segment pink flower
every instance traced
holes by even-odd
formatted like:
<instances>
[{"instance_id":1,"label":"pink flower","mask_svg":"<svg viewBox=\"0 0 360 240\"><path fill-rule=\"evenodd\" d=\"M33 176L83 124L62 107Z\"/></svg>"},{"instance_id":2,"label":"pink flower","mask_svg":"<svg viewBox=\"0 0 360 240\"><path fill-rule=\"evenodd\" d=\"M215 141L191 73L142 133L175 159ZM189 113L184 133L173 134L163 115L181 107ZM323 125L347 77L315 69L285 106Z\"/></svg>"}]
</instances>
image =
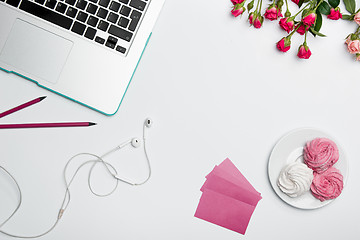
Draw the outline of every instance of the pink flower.
<instances>
[{"instance_id":1,"label":"pink flower","mask_svg":"<svg viewBox=\"0 0 360 240\"><path fill-rule=\"evenodd\" d=\"M242 14L243 14L244 10L245 12L245 7L243 6L240 5L242 4L238 4L234 5L234 7L231 12L234 17L236 17Z\"/></svg>"},{"instance_id":2,"label":"pink flower","mask_svg":"<svg viewBox=\"0 0 360 240\"><path fill-rule=\"evenodd\" d=\"M351 35L352 34L348 35L347 40L346 38L345 44L349 44L349 43L351 40Z\"/></svg>"},{"instance_id":3,"label":"pink flower","mask_svg":"<svg viewBox=\"0 0 360 240\"><path fill-rule=\"evenodd\" d=\"M308 26L312 26L315 22L316 18L316 14L313 12L311 12L302 19L303 24L307 25Z\"/></svg>"},{"instance_id":4,"label":"pink flower","mask_svg":"<svg viewBox=\"0 0 360 240\"><path fill-rule=\"evenodd\" d=\"M294 3L298 5L299 1L300 0L292 0Z\"/></svg>"},{"instance_id":5,"label":"pink flower","mask_svg":"<svg viewBox=\"0 0 360 240\"><path fill-rule=\"evenodd\" d=\"M277 43L276 47L277 45L278 50L282 51L283 52L287 52L290 48L291 43L290 38L286 37L284 37Z\"/></svg>"},{"instance_id":6,"label":"pink flower","mask_svg":"<svg viewBox=\"0 0 360 240\"><path fill-rule=\"evenodd\" d=\"M253 11L252 13L250 13L248 18L249 20L250 25L252 25L253 24L255 15Z\"/></svg>"},{"instance_id":7,"label":"pink flower","mask_svg":"<svg viewBox=\"0 0 360 240\"><path fill-rule=\"evenodd\" d=\"M338 8L335 9L333 8L330 9L330 14L326 16L328 17L326 18L333 20L337 20L341 18L342 18L342 14L340 13L340 9Z\"/></svg>"},{"instance_id":8,"label":"pink flower","mask_svg":"<svg viewBox=\"0 0 360 240\"><path fill-rule=\"evenodd\" d=\"M289 33L290 32L294 29L294 22L292 18L286 18L288 17L280 19L279 23L280 27Z\"/></svg>"},{"instance_id":9,"label":"pink flower","mask_svg":"<svg viewBox=\"0 0 360 240\"><path fill-rule=\"evenodd\" d=\"M295 27L298 29L296 31L301 35L304 35L306 31L308 31L310 27L311 26L304 26L306 25L299 23L301 24L299 28L298 28L297 27L298 25Z\"/></svg>"},{"instance_id":10,"label":"pink flower","mask_svg":"<svg viewBox=\"0 0 360 240\"><path fill-rule=\"evenodd\" d=\"M360 53L360 42L359 40L355 40L351 41L351 39L348 43L348 51L352 54Z\"/></svg>"},{"instance_id":11,"label":"pink flower","mask_svg":"<svg viewBox=\"0 0 360 240\"><path fill-rule=\"evenodd\" d=\"M240 4L246 0L232 0L230 1L234 4L232 5Z\"/></svg>"},{"instance_id":12,"label":"pink flower","mask_svg":"<svg viewBox=\"0 0 360 240\"><path fill-rule=\"evenodd\" d=\"M300 58L304 59L308 59L311 55L311 51L310 50L306 44L302 44L304 45L300 45L300 47L299 47L297 56Z\"/></svg>"},{"instance_id":13,"label":"pink flower","mask_svg":"<svg viewBox=\"0 0 360 240\"><path fill-rule=\"evenodd\" d=\"M255 28L259 29L260 28L261 28L263 21L263 17L261 16L257 16L256 19L255 19L253 24Z\"/></svg>"},{"instance_id":14,"label":"pink flower","mask_svg":"<svg viewBox=\"0 0 360 240\"><path fill-rule=\"evenodd\" d=\"M354 21L359 25L360 25L360 12L359 12L357 13L356 13L354 17Z\"/></svg>"},{"instance_id":15,"label":"pink flower","mask_svg":"<svg viewBox=\"0 0 360 240\"><path fill-rule=\"evenodd\" d=\"M272 21L278 19L278 17L282 17L282 15L280 9L278 9L273 5L271 6L269 6L264 15L265 18Z\"/></svg>"}]
</instances>

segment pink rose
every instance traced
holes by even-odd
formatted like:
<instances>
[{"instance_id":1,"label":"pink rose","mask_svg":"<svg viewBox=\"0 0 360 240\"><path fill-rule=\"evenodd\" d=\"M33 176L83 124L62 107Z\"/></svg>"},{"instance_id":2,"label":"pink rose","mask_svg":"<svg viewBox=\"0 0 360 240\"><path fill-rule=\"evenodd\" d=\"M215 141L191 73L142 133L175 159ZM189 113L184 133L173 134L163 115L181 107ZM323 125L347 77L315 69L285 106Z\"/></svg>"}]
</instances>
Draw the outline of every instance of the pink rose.
<instances>
[{"instance_id":1,"label":"pink rose","mask_svg":"<svg viewBox=\"0 0 360 240\"><path fill-rule=\"evenodd\" d=\"M236 17L242 14L244 14L242 13L246 10L245 7L241 6L240 4L236 4L235 6L234 4L234 7L231 12L234 17Z\"/></svg>"},{"instance_id":2,"label":"pink rose","mask_svg":"<svg viewBox=\"0 0 360 240\"><path fill-rule=\"evenodd\" d=\"M308 26L312 26L315 22L316 18L316 14L313 12L311 12L302 19L303 24L307 25Z\"/></svg>"},{"instance_id":3,"label":"pink rose","mask_svg":"<svg viewBox=\"0 0 360 240\"><path fill-rule=\"evenodd\" d=\"M278 17L282 17L281 11L278 9L273 5L271 6L269 6L264 15L265 18L271 21L278 19Z\"/></svg>"},{"instance_id":4,"label":"pink rose","mask_svg":"<svg viewBox=\"0 0 360 240\"><path fill-rule=\"evenodd\" d=\"M250 13L248 19L249 19L249 23L252 25L254 21L255 14L254 13Z\"/></svg>"},{"instance_id":5,"label":"pink rose","mask_svg":"<svg viewBox=\"0 0 360 240\"><path fill-rule=\"evenodd\" d=\"M301 24L299 28L297 28L299 25L296 26L297 30L296 30L300 35L304 35L306 31L308 31L310 27L311 26L306 26L306 25L299 23Z\"/></svg>"},{"instance_id":6,"label":"pink rose","mask_svg":"<svg viewBox=\"0 0 360 240\"><path fill-rule=\"evenodd\" d=\"M312 193L315 197L321 201L329 200L330 199L334 199L340 195L343 189L343 177L339 170L333 167L332 167L328 169L328 170L321 174L314 172L314 176L313 181L310 188Z\"/></svg>"},{"instance_id":7,"label":"pink rose","mask_svg":"<svg viewBox=\"0 0 360 240\"><path fill-rule=\"evenodd\" d=\"M277 43L276 47L277 45L278 50L282 51L283 52L287 52L290 48L291 43L290 38L284 37Z\"/></svg>"},{"instance_id":8,"label":"pink rose","mask_svg":"<svg viewBox=\"0 0 360 240\"><path fill-rule=\"evenodd\" d=\"M280 27L289 33L294 29L294 22L292 18L286 18L288 17L280 19L279 23Z\"/></svg>"},{"instance_id":9,"label":"pink rose","mask_svg":"<svg viewBox=\"0 0 360 240\"><path fill-rule=\"evenodd\" d=\"M253 24L255 28L259 29L260 28L261 28L263 21L263 17L261 16L257 16L255 20L254 19L254 24Z\"/></svg>"},{"instance_id":10,"label":"pink rose","mask_svg":"<svg viewBox=\"0 0 360 240\"><path fill-rule=\"evenodd\" d=\"M351 34L347 36L349 37L346 38L345 44L349 44L349 43L351 40Z\"/></svg>"},{"instance_id":11,"label":"pink rose","mask_svg":"<svg viewBox=\"0 0 360 240\"><path fill-rule=\"evenodd\" d=\"M359 25L360 25L360 12L359 12L357 13L356 13L354 17L354 21Z\"/></svg>"},{"instance_id":12,"label":"pink rose","mask_svg":"<svg viewBox=\"0 0 360 240\"><path fill-rule=\"evenodd\" d=\"M232 0L230 1L234 4L232 5L240 4L246 0Z\"/></svg>"},{"instance_id":13,"label":"pink rose","mask_svg":"<svg viewBox=\"0 0 360 240\"><path fill-rule=\"evenodd\" d=\"M341 15L340 10L339 8L333 9L335 8L331 8L330 13L331 14L327 15L327 18L333 20L337 20L341 18L342 18L342 13Z\"/></svg>"},{"instance_id":14,"label":"pink rose","mask_svg":"<svg viewBox=\"0 0 360 240\"><path fill-rule=\"evenodd\" d=\"M354 40L352 41L350 40L347 47L348 47L348 51L352 54L360 53L360 41L358 40Z\"/></svg>"},{"instance_id":15,"label":"pink rose","mask_svg":"<svg viewBox=\"0 0 360 240\"><path fill-rule=\"evenodd\" d=\"M311 55L311 52L307 45L303 44L305 45L300 45L300 47L299 47L297 56L300 58L304 59L308 59Z\"/></svg>"},{"instance_id":16,"label":"pink rose","mask_svg":"<svg viewBox=\"0 0 360 240\"><path fill-rule=\"evenodd\" d=\"M299 1L300 0L292 0L294 3L298 5Z\"/></svg>"}]
</instances>

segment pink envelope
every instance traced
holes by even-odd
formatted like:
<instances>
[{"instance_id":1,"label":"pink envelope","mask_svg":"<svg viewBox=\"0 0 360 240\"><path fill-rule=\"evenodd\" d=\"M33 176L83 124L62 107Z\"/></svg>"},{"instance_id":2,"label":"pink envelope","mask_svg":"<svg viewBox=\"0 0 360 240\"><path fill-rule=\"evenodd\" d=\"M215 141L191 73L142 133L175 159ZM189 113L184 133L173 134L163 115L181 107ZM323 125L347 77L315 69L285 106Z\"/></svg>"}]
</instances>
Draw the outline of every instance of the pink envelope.
<instances>
[{"instance_id":1,"label":"pink envelope","mask_svg":"<svg viewBox=\"0 0 360 240\"><path fill-rule=\"evenodd\" d=\"M231 161L227 157L219 166L215 166L213 170L205 177L208 178L212 175L215 175L224 179L247 190L250 192L253 192L259 195L261 195L260 193L255 190L255 189L241 173Z\"/></svg>"},{"instance_id":2,"label":"pink envelope","mask_svg":"<svg viewBox=\"0 0 360 240\"><path fill-rule=\"evenodd\" d=\"M211 190L216 192L227 196L251 205L256 206L258 202L258 201L263 198L256 192L250 191L244 187L243 186L239 186L220 177L214 174L212 174L208 176L206 181L203 186L202 185L201 191L205 191L207 189Z\"/></svg>"},{"instance_id":3,"label":"pink envelope","mask_svg":"<svg viewBox=\"0 0 360 240\"><path fill-rule=\"evenodd\" d=\"M230 197L221 194L205 188L196 211L195 216L196 217L215 224L239 233L241 234L245 234L248 224L255 208L255 206L242 202Z\"/></svg>"}]
</instances>

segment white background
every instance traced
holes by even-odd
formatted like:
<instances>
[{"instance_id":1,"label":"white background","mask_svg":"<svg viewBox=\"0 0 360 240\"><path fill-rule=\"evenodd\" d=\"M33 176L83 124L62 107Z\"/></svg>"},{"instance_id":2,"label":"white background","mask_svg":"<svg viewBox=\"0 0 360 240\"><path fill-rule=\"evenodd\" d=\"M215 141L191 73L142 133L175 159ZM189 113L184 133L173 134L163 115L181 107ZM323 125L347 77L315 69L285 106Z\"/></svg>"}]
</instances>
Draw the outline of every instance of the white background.
<instances>
[{"instance_id":1,"label":"white background","mask_svg":"<svg viewBox=\"0 0 360 240\"><path fill-rule=\"evenodd\" d=\"M115 194L105 198L94 197L87 188L88 167L81 170L71 189L72 201L56 229L41 239L128 239L290 239L357 239L360 233L358 221L360 189L358 185L360 114L360 66L346 50L343 39L356 28L355 23L325 20L322 31L328 38L314 38L310 35L307 43L314 54L308 61L296 58L297 47L303 42L303 37L295 33L290 51L284 54L276 50L275 43L285 35L276 22L266 21L260 31L248 26L246 17L235 19L230 15L231 1L178 1L168 0L165 4L148 45L121 107L115 116L107 117L38 87L29 81L0 71L0 112L40 96L48 96L43 102L1 119L1 123L84 121L98 122L97 126L86 128L0 130L0 164L9 170L19 182L24 195L22 207L12 220L1 229L13 233L27 235L38 234L50 227L55 220L64 192L62 172L68 158L80 152L102 154L124 141L136 136L141 138L143 120L149 116L154 120L153 128L148 131L148 150L154 174L147 184L137 187L120 184ZM292 130L300 127L314 127L334 136L346 152L349 163L348 181L341 196L328 206L317 210L305 211L292 208L278 198L272 189L267 176L267 165L270 152L280 137ZM227 157L230 158L240 170L263 196L254 213L245 236L236 233L193 217L201 194L200 189L208 172ZM136 180L144 179L147 174L143 150L128 147L107 159L117 167L120 174ZM14 187L5 175L0 174L0 223L10 213L18 198ZM94 187L101 192L109 191L114 183L100 167L94 174ZM1 234L0 239L10 239Z\"/></svg>"}]
</instances>

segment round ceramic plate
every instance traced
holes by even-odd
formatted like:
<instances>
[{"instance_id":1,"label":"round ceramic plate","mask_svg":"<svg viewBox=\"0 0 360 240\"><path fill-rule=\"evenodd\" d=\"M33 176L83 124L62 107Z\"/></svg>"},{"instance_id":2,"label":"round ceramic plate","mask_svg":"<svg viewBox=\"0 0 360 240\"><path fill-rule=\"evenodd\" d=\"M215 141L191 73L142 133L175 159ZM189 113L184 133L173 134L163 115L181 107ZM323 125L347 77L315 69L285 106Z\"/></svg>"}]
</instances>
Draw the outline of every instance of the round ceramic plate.
<instances>
[{"instance_id":1,"label":"round ceramic plate","mask_svg":"<svg viewBox=\"0 0 360 240\"><path fill-rule=\"evenodd\" d=\"M268 171L269 179L274 190L280 198L291 206L302 209L314 209L322 207L333 201L334 200L327 200L322 202L313 196L310 191L296 198L291 198L282 192L277 185L277 181L280 173L284 166L288 164L299 160L303 163L303 148L307 142L317 138L328 138L335 142L339 151L339 161L333 166L340 170L344 178L344 187L345 185L348 173L348 163L343 150L339 144L334 138L323 132L315 129L307 128L302 129L298 129L291 132L286 135L279 140L273 149L270 156L268 166Z\"/></svg>"}]
</instances>

